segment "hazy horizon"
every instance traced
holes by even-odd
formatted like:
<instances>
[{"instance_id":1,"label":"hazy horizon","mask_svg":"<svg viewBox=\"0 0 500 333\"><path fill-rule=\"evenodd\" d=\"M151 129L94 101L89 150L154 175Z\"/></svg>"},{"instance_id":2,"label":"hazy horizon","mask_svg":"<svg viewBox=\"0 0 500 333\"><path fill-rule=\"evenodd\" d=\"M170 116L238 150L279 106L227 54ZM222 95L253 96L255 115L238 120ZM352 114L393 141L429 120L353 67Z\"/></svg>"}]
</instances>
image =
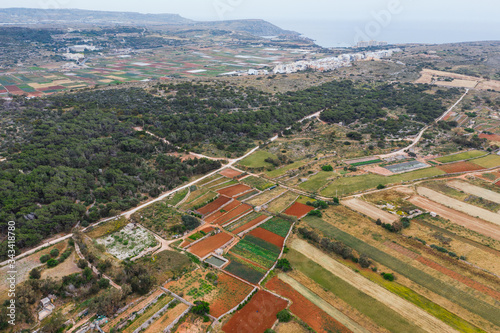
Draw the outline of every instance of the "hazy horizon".
<instances>
[{"instance_id":1,"label":"hazy horizon","mask_svg":"<svg viewBox=\"0 0 500 333\"><path fill-rule=\"evenodd\" d=\"M0 4L0 8L16 7L49 9L76 9L135 12L157 14L165 13L178 14L189 19L204 21L244 19L264 19L284 29L296 31L317 41L321 46L345 46L354 44L358 40L372 39L394 43L443 43L490 40L500 40L500 27L496 13L500 12L500 3L492 0L485 0L480 4L463 1L442 0L438 3L430 0L422 0L418 2L413 0L360 0L355 3L347 3L340 1L328 1L320 0L313 3L295 0L288 2L286 6L281 3L271 1L255 0L251 2L246 0L191 0L163 2L156 0L146 0L139 3L114 0L104 2L95 0L18 0L14 6L7 6L6 3Z\"/></svg>"}]
</instances>

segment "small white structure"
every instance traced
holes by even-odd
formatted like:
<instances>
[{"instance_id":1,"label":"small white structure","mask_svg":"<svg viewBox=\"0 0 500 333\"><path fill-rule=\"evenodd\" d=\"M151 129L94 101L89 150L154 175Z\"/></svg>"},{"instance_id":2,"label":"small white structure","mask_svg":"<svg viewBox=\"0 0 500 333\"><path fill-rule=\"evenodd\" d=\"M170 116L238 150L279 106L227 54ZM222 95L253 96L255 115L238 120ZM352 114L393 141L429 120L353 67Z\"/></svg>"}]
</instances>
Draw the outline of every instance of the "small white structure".
<instances>
[{"instance_id":1,"label":"small white structure","mask_svg":"<svg viewBox=\"0 0 500 333\"><path fill-rule=\"evenodd\" d=\"M438 214L434 212L430 212L430 215L433 217L437 217Z\"/></svg>"},{"instance_id":2,"label":"small white structure","mask_svg":"<svg viewBox=\"0 0 500 333\"><path fill-rule=\"evenodd\" d=\"M43 298L40 302L40 305L42 309L39 311L38 316L40 321L50 315L55 308L55 306L52 302L52 301L49 297L45 297L47 298Z\"/></svg>"}]
</instances>

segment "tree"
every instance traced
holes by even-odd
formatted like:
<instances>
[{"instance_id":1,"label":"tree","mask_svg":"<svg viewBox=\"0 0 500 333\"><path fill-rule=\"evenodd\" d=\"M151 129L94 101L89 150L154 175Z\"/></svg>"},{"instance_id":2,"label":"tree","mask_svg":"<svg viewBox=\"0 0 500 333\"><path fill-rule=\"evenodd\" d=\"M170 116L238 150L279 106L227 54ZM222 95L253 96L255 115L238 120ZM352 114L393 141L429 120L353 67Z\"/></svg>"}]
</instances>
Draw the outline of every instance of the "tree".
<instances>
[{"instance_id":1,"label":"tree","mask_svg":"<svg viewBox=\"0 0 500 333\"><path fill-rule=\"evenodd\" d=\"M286 259L280 259L277 261L276 268L280 269L285 272L292 270L290 262Z\"/></svg>"},{"instance_id":2,"label":"tree","mask_svg":"<svg viewBox=\"0 0 500 333\"><path fill-rule=\"evenodd\" d=\"M204 301L196 301L194 302L195 306L191 309L192 313L203 316L204 315L206 315L210 310L209 303L208 303Z\"/></svg>"},{"instance_id":3,"label":"tree","mask_svg":"<svg viewBox=\"0 0 500 333\"><path fill-rule=\"evenodd\" d=\"M188 230L192 230L196 228L201 224L199 220L196 218L190 215L183 215L182 217L182 221L184 225Z\"/></svg>"},{"instance_id":4,"label":"tree","mask_svg":"<svg viewBox=\"0 0 500 333\"><path fill-rule=\"evenodd\" d=\"M389 281L394 281L395 278L393 274L391 273L382 273L380 274L384 277L383 278Z\"/></svg>"},{"instance_id":5,"label":"tree","mask_svg":"<svg viewBox=\"0 0 500 333\"><path fill-rule=\"evenodd\" d=\"M334 197L333 200L334 205L339 205L340 203L340 201L338 197Z\"/></svg>"},{"instance_id":6,"label":"tree","mask_svg":"<svg viewBox=\"0 0 500 333\"><path fill-rule=\"evenodd\" d=\"M87 267L88 265L87 261L84 259L79 259L77 262L77 267L81 269L83 269Z\"/></svg>"},{"instance_id":7,"label":"tree","mask_svg":"<svg viewBox=\"0 0 500 333\"><path fill-rule=\"evenodd\" d=\"M39 270L35 268L34 268L30 271L29 275L31 279L39 279L41 278L41 274Z\"/></svg>"},{"instance_id":8,"label":"tree","mask_svg":"<svg viewBox=\"0 0 500 333\"><path fill-rule=\"evenodd\" d=\"M359 263L362 268L368 268L372 263L370 259L365 254L361 254L361 256L359 258Z\"/></svg>"},{"instance_id":9,"label":"tree","mask_svg":"<svg viewBox=\"0 0 500 333\"><path fill-rule=\"evenodd\" d=\"M380 189L384 189L387 187L385 185L381 184L380 183L377 187L377 189L382 190Z\"/></svg>"},{"instance_id":10,"label":"tree","mask_svg":"<svg viewBox=\"0 0 500 333\"><path fill-rule=\"evenodd\" d=\"M53 249L50 251L50 255L52 258L56 258L59 254L59 250L57 249Z\"/></svg>"},{"instance_id":11,"label":"tree","mask_svg":"<svg viewBox=\"0 0 500 333\"><path fill-rule=\"evenodd\" d=\"M40 258L40 262L42 263L46 263L50 258L50 256L46 254L44 256L43 254Z\"/></svg>"},{"instance_id":12,"label":"tree","mask_svg":"<svg viewBox=\"0 0 500 333\"><path fill-rule=\"evenodd\" d=\"M311 216L322 217L322 212L319 210L313 210L311 211L306 215Z\"/></svg>"},{"instance_id":13,"label":"tree","mask_svg":"<svg viewBox=\"0 0 500 333\"><path fill-rule=\"evenodd\" d=\"M106 289L108 288L110 284L109 280L105 278L101 278L98 282L98 285L100 289Z\"/></svg>"},{"instance_id":14,"label":"tree","mask_svg":"<svg viewBox=\"0 0 500 333\"><path fill-rule=\"evenodd\" d=\"M330 165L323 165L322 168L323 171L330 172L334 170L332 166Z\"/></svg>"},{"instance_id":15,"label":"tree","mask_svg":"<svg viewBox=\"0 0 500 333\"><path fill-rule=\"evenodd\" d=\"M47 266L51 268L57 266L59 264L58 260L57 260L53 258L49 259L47 262Z\"/></svg>"},{"instance_id":16,"label":"tree","mask_svg":"<svg viewBox=\"0 0 500 333\"><path fill-rule=\"evenodd\" d=\"M292 318L291 314L290 313L287 309L285 309L277 313L277 318L279 321L280 322L289 322Z\"/></svg>"},{"instance_id":17,"label":"tree","mask_svg":"<svg viewBox=\"0 0 500 333\"><path fill-rule=\"evenodd\" d=\"M382 226L382 222L380 218L377 218L376 223L376 224L380 226L381 224Z\"/></svg>"},{"instance_id":18,"label":"tree","mask_svg":"<svg viewBox=\"0 0 500 333\"><path fill-rule=\"evenodd\" d=\"M353 140L361 141L363 138L362 134L357 132L350 132L346 134L347 137Z\"/></svg>"}]
</instances>

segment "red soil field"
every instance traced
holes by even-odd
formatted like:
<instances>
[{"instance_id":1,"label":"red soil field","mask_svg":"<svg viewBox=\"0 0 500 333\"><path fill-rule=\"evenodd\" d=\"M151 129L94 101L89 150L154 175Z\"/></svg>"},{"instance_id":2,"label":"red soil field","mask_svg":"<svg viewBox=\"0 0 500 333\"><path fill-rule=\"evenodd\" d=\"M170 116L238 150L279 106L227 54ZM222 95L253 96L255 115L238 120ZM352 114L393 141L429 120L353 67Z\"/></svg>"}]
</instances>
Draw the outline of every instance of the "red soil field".
<instances>
[{"instance_id":1,"label":"red soil field","mask_svg":"<svg viewBox=\"0 0 500 333\"><path fill-rule=\"evenodd\" d=\"M277 313L287 307L287 301L277 297L270 293L262 290L259 290L252 298L241 310L237 311L231 319L223 326L222 330L227 333L246 333L263 332L267 329L272 327L277 318Z\"/></svg>"},{"instance_id":2,"label":"red soil field","mask_svg":"<svg viewBox=\"0 0 500 333\"><path fill-rule=\"evenodd\" d=\"M216 297L216 299L212 300L210 306L210 314L217 318L224 314L236 306L246 298L252 291L253 287L225 273L218 274L218 280L217 289L221 291Z\"/></svg>"},{"instance_id":3,"label":"red soil field","mask_svg":"<svg viewBox=\"0 0 500 333\"><path fill-rule=\"evenodd\" d=\"M500 186L500 181L496 183L495 184L495 185Z\"/></svg>"},{"instance_id":4,"label":"red soil field","mask_svg":"<svg viewBox=\"0 0 500 333\"><path fill-rule=\"evenodd\" d=\"M0 93L7 93L7 90L1 89L0 88Z\"/></svg>"},{"instance_id":5,"label":"red soil field","mask_svg":"<svg viewBox=\"0 0 500 333\"><path fill-rule=\"evenodd\" d=\"M209 237L197 243L189 248L188 251L196 255L201 258L205 257L205 256L224 245L232 239L232 236L224 232Z\"/></svg>"},{"instance_id":6,"label":"red soil field","mask_svg":"<svg viewBox=\"0 0 500 333\"><path fill-rule=\"evenodd\" d=\"M216 229L212 227L208 227L200 230L201 231L208 234L209 233L214 230Z\"/></svg>"},{"instance_id":7,"label":"red soil field","mask_svg":"<svg viewBox=\"0 0 500 333\"><path fill-rule=\"evenodd\" d=\"M51 87L41 88L37 89L40 91L55 90L59 90L66 89L66 87L62 86L49 86Z\"/></svg>"},{"instance_id":8,"label":"red soil field","mask_svg":"<svg viewBox=\"0 0 500 333\"><path fill-rule=\"evenodd\" d=\"M283 246L285 238L284 238L265 229L259 227L253 230L249 233L251 235L262 239L281 248Z\"/></svg>"},{"instance_id":9,"label":"red soil field","mask_svg":"<svg viewBox=\"0 0 500 333\"><path fill-rule=\"evenodd\" d=\"M499 292L488 287L471 279L442 266L435 262L426 258L419 256L416 260L456 280L470 287L488 295L500 301L500 292Z\"/></svg>"},{"instance_id":10,"label":"red soil field","mask_svg":"<svg viewBox=\"0 0 500 333\"><path fill-rule=\"evenodd\" d=\"M181 248L183 248L187 246L193 242L193 240L188 238L186 238L180 245Z\"/></svg>"},{"instance_id":11,"label":"red soil field","mask_svg":"<svg viewBox=\"0 0 500 333\"><path fill-rule=\"evenodd\" d=\"M485 168L470 162L457 162L459 163L455 163L437 166L439 169L448 173L464 172L469 171L481 170L485 169Z\"/></svg>"},{"instance_id":12,"label":"red soil field","mask_svg":"<svg viewBox=\"0 0 500 333\"><path fill-rule=\"evenodd\" d=\"M295 216L299 218L301 218L305 216L312 210L314 210L314 208L310 206L301 203L295 202L292 206L285 210L284 214Z\"/></svg>"},{"instance_id":13,"label":"red soil field","mask_svg":"<svg viewBox=\"0 0 500 333\"><path fill-rule=\"evenodd\" d=\"M252 188L246 185L241 184L237 184L232 186L218 190L217 192L221 194L230 197L235 197L239 195L241 193L246 192L252 190Z\"/></svg>"},{"instance_id":14,"label":"red soil field","mask_svg":"<svg viewBox=\"0 0 500 333\"><path fill-rule=\"evenodd\" d=\"M19 88L15 85L6 85L5 88L10 92L24 92L23 90Z\"/></svg>"},{"instance_id":15,"label":"red soil field","mask_svg":"<svg viewBox=\"0 0 500 333\"><path fill-rule=\"evenodd\" d=\"M222 209L215 212L205 218L205 220L207 223L211 223L240 205L241 203L240 201L234 200L222 208ZM223 212L220 211L222 210Z\"/></svg>"},{"instance_id":16,"label":"red soil field","mask_svg":"<svg viewBox=\"0 0 500 333\"><path fill-rule=\"evenodd\" d=\"M421 263L438 271L472 288L499 300L500 300L500 292L497 291L489 287L475 281L456 272L441 265L414 252L409 250L401 245L390 242L385 242L384 245L393 249L400 253L418 261Z\"/></svg>"},{"instance_id":17,"label":"red soil field","mask_svg":"<svg viewBox=\"0 0 500 333\"><path fill-rule=\"evenodd\" d=\"M229 178L233 178L238 176L242 174L242 172L234 170L235 169L225 169L218 173L224 176Z\"/></svg>"},{"instance_id":18,"label":"red soil field","mask_svg":"<svg viewBox=\"0 0 500 333\"><path fill-rule=\"evenodd\" d=\"M223 225L229 222L239 216L251 210L252 210L252 206L251 206L247 204L241 204L241 205L221 217L215 221L214 222L214 223L219 225Z\"/></svg>"},{"instance_id":19,"label":"red soil field","mask_svg":"<svg viewBox=\"0 0 500 333\"><path fill-rule=\"evenodd\" d=\"M291 300L292 304L290 307L290 311L306 323L318 333L339 332L352 332L325 312L292 288L292 287L275 276L266 285L267 288Z\"/></svg>"},{"instance_id":20,"label":"red soil field","mask_svg":"<svg viewBox=\"0 0 500 333\"><path fill-rule=\"evenodd\" d=\"M481 138L485 138L491 141L498 142L500 142L500 135L496 135L494 134L490 135L486 134L480 134L479 137Z\"/></svg>"},{"instance_id":21,"label":"red soil field","mask_svg":"<svg viewBox=\"0 0 500 333\"><path fill-rule=\"evenodd\" d=\"M220 196L219 198L201 208L197 209L197 212L201 214L202 215L207 215L220 209L224 204L228 203L228 202L232 199L224 196Z\"/></svg>"},{"instance_id":22,"label":"red soil field","mask_svg":"<svg viewBox=\"0 0 500 333\"><path fill-rule=\"evenodd\" d=\"M249 229L265 220L265 219L269 217L265 215L261 215L255 219L243 225L232 231L233 234L237 234L246 230Z\"/></svg>"}]
</instances>

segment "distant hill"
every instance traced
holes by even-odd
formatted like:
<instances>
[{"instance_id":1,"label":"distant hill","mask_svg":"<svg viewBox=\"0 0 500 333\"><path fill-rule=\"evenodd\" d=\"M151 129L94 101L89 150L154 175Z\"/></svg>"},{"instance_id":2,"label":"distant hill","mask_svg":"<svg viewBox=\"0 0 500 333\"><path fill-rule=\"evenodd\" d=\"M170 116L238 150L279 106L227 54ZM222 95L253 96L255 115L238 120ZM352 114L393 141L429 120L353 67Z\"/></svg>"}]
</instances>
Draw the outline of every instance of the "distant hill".
<instances>
[{"instance_id":1,"label":"distant hill","mask_svg":"<svg viewBox=\"0 0 500 333\"><path fill-rule=\"evenodd\" d=\"M169 26L195 28L203 28L227 30L239 31L249 33L257 36L300 35L296 32L284 30L264 20L241 20L223 21L203 22L187 19L177 14L144 14L132 12L121 12L97 11L74 9L45 9L23 8L8 8L4 9L0 9L0 24L7 25L41 25L62 26L74 24L86 26L114 26L118 25L137 26Z\"/></svg>"}]
</instances>

